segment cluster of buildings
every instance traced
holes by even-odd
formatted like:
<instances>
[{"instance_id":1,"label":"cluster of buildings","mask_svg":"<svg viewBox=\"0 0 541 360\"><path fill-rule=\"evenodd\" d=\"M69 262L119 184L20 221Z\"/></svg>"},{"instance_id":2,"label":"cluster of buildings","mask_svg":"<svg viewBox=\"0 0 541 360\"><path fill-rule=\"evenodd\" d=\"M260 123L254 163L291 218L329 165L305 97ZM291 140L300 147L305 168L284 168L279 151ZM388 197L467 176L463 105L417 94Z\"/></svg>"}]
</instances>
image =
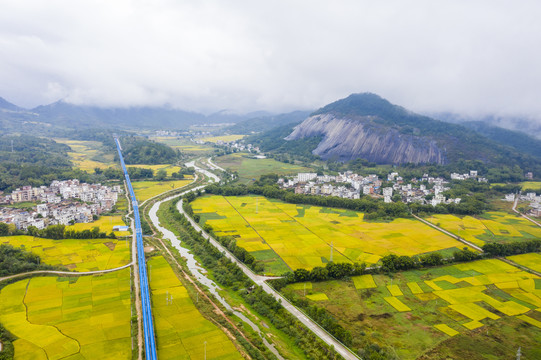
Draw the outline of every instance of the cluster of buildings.
<instances>
[{"instance_id":1,"label":"cluster of buildings","mask_svg":"<svg viewBox=\"0 0 541 360\"><path fill-rule=\"evenodd\" d=\"M539 196L534 192L529 192L529 193L517 195L511 194L506 195L504 200L511 202L515 202L516 196L518 196L518 200L529 203L529 208L528 214L537 217L541 217L541 193Z\"/></svg>"},{"instance_id":2,"label":"cluster of buildings","mask_svg":"<svg viewBox=\"0 0 541 360\"><path fill-rule=\"evenodd\" d=\"M49 187L44 186L38 187L25 186L17 189L10 194L0 198L0 204L13 204L25 202L36 202L41 203L30 210L8 207L0 207L0 222L15 224L18 229L27 229L30 225L42 229L47 226L59 224L68 225L74 223L94 221L92 216L111 211L122 191L120 186L109 187L98 184L81 183L77 179L63 181L53 181Z\"/></svg>"},{"instance_id":3,"label":"cluster of buildings","mask_svg":"<svg viewBox=\"0 0 541 360\"><path fill-rule=\"evenodd\" d=\"M455 173L451 173L450 176L451 180L459 180L461 181L469 179L475 179L479 182L488 182L488 179L483 177L478 176L478 171L474 170L472 170L468 173L462 174Z\"/></svg>"},{"instance_id":4,"label":"cluster of buildings","mask_svg":"<svg viewBox=\"0 0 541 360\"><path fill-rule=\"evenodd\" d=\"M407 203L416 202L435 206L439 204L460 203L461 198L446 198L443 193L450 189L446 180L440 177L435 178L425 174L419 179L415 178L406 183L398 173L394 172L388 174L386 184L375 175L362 176L348 171L335 176L331 175L318 175L314 173L298 173L296 177L278 179L278 184L281 188L294 189L296 194L307 194L325 196L333 196L352 199L359 199L361 194L381 198L387 203L393 202L393 196L399 195L401 201Z\"/></svg>"},{"instance_id":5,"label":"cluster of buildings","mask_svg":"<svg viewBox=\"0 0 541 360\"><path fill-rule=\"evenodd\" d=\"M236 152L243 151L260 154L261 153L260 148L251 144L245 144L241 141L237 140L227 141L221 140L217 140L215 145L224 147L232 151ZM203 144L206 142L202 140L193 139L194 143Z\"/></svg>"},{"instance_id":6,"label":"cluster of buildings","mask_svg":"<svg viewBox=\"0 0 541 360\"><path fill-rule=\"evenodd\" d=\"M340 173L336 176L330 175L322 175L318 176L317 173L300 173L296 176L288 179L280 178L277 183L283 188L294 188L296 194L307 194L327 196L333 196L352 199L359 199L361 192L364 194L375 194L382 183L376 175L370 175L366 178L348 171L344 173Z\"/></svg>"},{"instance_id":7,"label":"cluster of buildings","mask_svg":"<svg viewBox=\"0 0 541 360\"><path fill-rule=\"evenodd\" d=\"M462 200L459 198L447 198L443 193L451 188L446 185L450 183L441 177L433 177L428 174L424 174L420 179L414 178L407 184L405 184L403 178L395 172L389 174L387 180L393 184L391 188L393 191L387 190L387 194L384 193L384 198L385 202L391 202L392 193L395 192L400 195L403 202L408 203L414 203L429 204L433 206L441 204L449 204L453 203L458 204Z\"/></svg>"}]
</instances>

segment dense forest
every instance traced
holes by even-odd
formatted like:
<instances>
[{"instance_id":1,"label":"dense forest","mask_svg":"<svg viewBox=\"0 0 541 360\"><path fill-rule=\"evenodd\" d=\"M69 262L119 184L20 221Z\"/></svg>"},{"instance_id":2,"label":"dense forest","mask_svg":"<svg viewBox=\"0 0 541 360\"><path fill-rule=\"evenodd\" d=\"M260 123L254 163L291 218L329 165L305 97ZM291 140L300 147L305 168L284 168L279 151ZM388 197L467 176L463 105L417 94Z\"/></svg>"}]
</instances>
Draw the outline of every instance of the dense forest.
<instances>
[{"instance_id":1,"label":"dense forest","mask_svg":"<svg viewBox=\"0 0 541 360\"><path fill-rule=\"evenodd\" d=\"M122 146L122 151L125 163L128 164L172 164L177 162L180 156L180 152L174 150L169 146L138 137L123 137L119 139ZM118 153L114 159L118 160Z\"/></svg>"},{"instance_id":2,"label":"dense forest","mask_svg":"<svg viewBox=\"0 0 541 360\"><path fill-rule=\"evenodd\" d=\"M52 140L25 135L19 136L2 136L0 139L0 191L10 191L18 187L25 185L37 186L48 185L53 179L62 180L72 178L77 178L83 181L87 181L91 179L90 175L80 170L72 169L72 165L67 154L70 149L67 145L57 143ZM12 140L13 142L13 152L12 149Z\"/></svg>"},{"instance_id":3,"label":"dense forest","mask_svg":"<svg viewBox=\"0 0 541 360\"><path fill-rule=\"evenodd\" d=\"M51 270L55 268L50 265L42 264L38 255L23 250L6 244L0 244L0 277L38 270Z\"/></svg>"}]
</instances>

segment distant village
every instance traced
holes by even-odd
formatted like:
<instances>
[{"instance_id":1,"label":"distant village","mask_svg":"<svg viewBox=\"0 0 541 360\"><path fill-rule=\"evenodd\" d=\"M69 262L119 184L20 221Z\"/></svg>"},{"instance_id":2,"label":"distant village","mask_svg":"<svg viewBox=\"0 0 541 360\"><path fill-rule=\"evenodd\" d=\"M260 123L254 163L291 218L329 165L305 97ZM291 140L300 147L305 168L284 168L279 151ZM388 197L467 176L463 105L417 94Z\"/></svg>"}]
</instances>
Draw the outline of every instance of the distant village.
<instances>
[{"instance_id":1,"label":"distant village","mask_svg":"<svg viewBox=\"0 0 541 360\"><path fill-rule=\"evenodd\" d=\"M229 141L217 140L215 145L224 147L235 152L240 151L246 151L252 153L261 154L260 148L251 144L245 144L239 140ZM192 140L196 143L201 144L206 143L202 140ZM264 158L266 157L260 154L259 158Z\"/></svg>"},{"instance_id":2,"label":"distant village","mask_svg":"<svg viewBox=\"0 0 541 360\"><path fill-rule=\"evenodd\" d=\"M534 192L529 192L529 193L517 195L517 194L510 194L506 195L504 200L511 202L515 201L517 196L519 201L527 202L529 207L528 215L537 217L541 217L541 193L539 196Z\"/></svg>"},{"instance_id":3,"label":"distant village","mask_svg":"<svg viewBox=\"0 0 541 360\"><path fill-rule=\"evenodd\" d=\"M38 187L25 186L17 189L8 195L0 197L0 205L14 204L28 202L40 203L31 211L14 207L0 207L0 221L9 224L15 224L16 228L26 230L30 225L39 229L58 224L67 225L78 223L93 222L93 217L112 210L117 201L118 197L123 191L120 186L109 187L98 184L81 183L76 179L63 181L53 181L49 187L44 186Z\"/></svg>"},{"instance_id":4,"label":"distant village","mask_svg":"<svg viewBox=\"0 0 541 360\"><path fill-rule=\"evenodd\" d=\"M449 182L439 177L432 177L425 173L421 179L413 178L406 184L404 180L396 171L387 175L387 183L393 186L382 187L383 181L376 175L363 176L347 171L336 176L330 175L318 175L314 173L298 173L296 177L286 178L279 178L278 183L282 189L294 188L296 194L307 194L325 196L333 196L351 199L359 199L362 194L382 198L386 204L395 201L401 201L407 203L415 202L435 206L439 204L460 203L461 198L447 198L442 194L451 188L446 186ZM473 170L466 174L451 173L451 179L458 180L475 179L480 182L487 182L487 178L479 177L477 171Z\"/></svg>"}]
</instances>

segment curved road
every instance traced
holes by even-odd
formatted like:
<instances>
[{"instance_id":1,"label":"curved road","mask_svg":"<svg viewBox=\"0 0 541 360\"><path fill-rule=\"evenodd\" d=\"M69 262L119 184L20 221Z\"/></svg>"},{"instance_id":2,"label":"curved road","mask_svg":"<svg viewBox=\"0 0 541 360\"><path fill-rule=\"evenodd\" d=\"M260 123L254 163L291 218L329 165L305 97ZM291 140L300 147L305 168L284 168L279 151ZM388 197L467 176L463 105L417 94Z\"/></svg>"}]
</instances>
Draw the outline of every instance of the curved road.
<instances>
[{"instance_id":1,"label":"curved road","mask_svg":"<svg viewBox=\"0 0 541 360\"><path fill-rule=\"evenodd\" d=\"M249 268L241 262L218 242L213 238L203 231L201 227L190 218L184 211L182 207L182 201L179 201L176 206L180 213L184 214L191 224L197 231L201 231L203 237L209 240L209 242L223 253L232 261L236 263L243 272L266 292L272 296L281 303L283 307L314 333L323 341L330 346L333 346L336 351L345 359L350 360L357 360L359 357L310 318L291 303L274 289L265 282L269 277L257 275ZM219 178L208 171L195 166L193 161L186 166L192 166L198 171L214 179L215 182L219 182ZM195 188L190 191L195 191L199 188Z\"/></svg>"},{"instance_id":2,"label":"curved road","mask_svg":"<svg viewBox=\"0 0 541 360\"><path fill-rule=\"evenodd\" d=\"M63 271L45 270L22 273L4 277L0 277L0 282L11 279L19 277L28 276L26 275L49 274L65 275L74 276L79 276L99 274L112 272L124 269L133 265L133 262L130 263L123 266L111 269L93 271L85 272L75 272Z\"/></svg>"},{"instance_id":3,"label":"curved road","mask_svg":"<svg viewBox=\"0 0 541 360\"><path fill-rule=\"evenodd\" d=\"M516 210L517 205L518 203L519 197L517 196L514 203L512 210L516 213L520 215L528 220L533 223L540 227L541 227L541 224L527 216L523 214Z\"/></svg>"}]
</instances>

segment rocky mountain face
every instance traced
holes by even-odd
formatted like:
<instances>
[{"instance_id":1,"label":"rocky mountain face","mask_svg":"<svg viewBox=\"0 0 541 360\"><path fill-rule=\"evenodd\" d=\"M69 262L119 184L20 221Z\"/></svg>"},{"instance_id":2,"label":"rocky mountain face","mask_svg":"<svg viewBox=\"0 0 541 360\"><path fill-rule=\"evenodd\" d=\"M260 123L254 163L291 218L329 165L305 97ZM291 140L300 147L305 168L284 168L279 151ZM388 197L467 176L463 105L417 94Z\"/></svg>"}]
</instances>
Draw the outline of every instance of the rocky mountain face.
<instances>
[{"instance_id":1,"label":"rocky mountain face","mask_svg":"<svg viewBox=\"0 0 541 360\"><path fill-rule=\"evenodd\" d=\"M347 161L358 158L362 158L378 163L390 163L394 164L413 163L429 163L446 164L445 151L438 146L435 140L425 137L402 133L396 128L386 126L376 122L377 117L368 115L362 116L325 113L311 116L295 127L293 131L285 140L294 140L321 135L324 137L313 152L322 158L340 161Z\"/></svg>"}]
</instances>

